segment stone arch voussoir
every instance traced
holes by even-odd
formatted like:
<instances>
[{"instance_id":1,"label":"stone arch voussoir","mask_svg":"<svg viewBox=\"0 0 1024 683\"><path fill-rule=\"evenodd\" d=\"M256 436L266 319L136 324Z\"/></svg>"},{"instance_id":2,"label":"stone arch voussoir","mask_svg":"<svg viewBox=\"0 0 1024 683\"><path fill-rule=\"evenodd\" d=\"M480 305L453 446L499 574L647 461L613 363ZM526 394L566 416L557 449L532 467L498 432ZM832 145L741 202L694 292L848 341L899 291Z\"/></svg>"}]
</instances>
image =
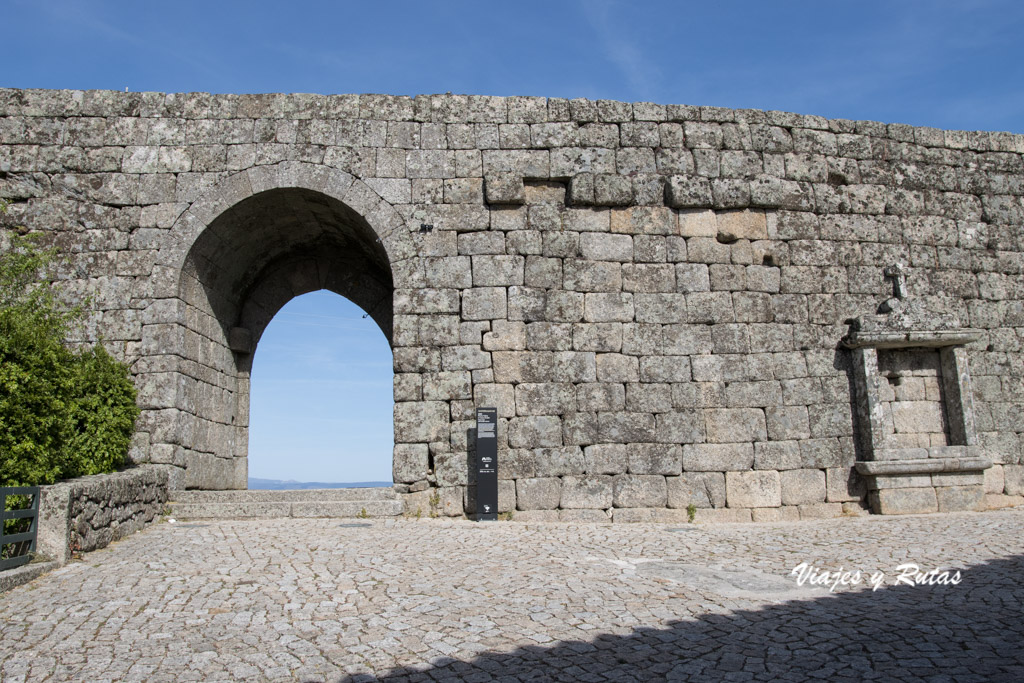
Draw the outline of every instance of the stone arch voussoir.
<instances>
[{"instance_id":1,"label":"stone arch voussoir","mask_svg":"<svg viewBox=\"0 0 1024 683\"><path fill-rule=\"evenodd\" d=\"M192 246L213 220L243 200L268 190L296 188L316 191L343 203L359 214L376 234L384 249L394 276L395 287L401 287L409 268L399 265L415 256L416 248L400 213L363 181L344 171L330 167L302 162L288 161L272 165L254 167L227 177L197 199L178 217L157 256L156 263L169 271L169 275L154 283L152 293L155 301L178 297L182 270ZM173 319L161 319L159 306L150 321L156 323L174 323Z\"/></svg>"}]
</instances>

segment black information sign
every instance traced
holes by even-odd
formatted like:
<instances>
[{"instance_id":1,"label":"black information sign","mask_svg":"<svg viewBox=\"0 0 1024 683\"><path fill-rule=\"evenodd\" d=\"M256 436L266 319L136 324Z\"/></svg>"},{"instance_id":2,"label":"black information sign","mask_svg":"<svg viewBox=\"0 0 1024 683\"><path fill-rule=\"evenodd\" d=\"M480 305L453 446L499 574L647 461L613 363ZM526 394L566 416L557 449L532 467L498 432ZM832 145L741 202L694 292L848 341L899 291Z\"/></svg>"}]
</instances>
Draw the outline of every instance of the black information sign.
<instances>
[{"instance_id":1,"label":"black information sign","mask_svg":"<svg viewBox=\"0 0 1024 683\"><path fill-rule=\"evenodd\" d=\"M497 408L477 408L476 465L476 509L478 521L497 521L498 497L497 451Z\"/></svg>"}]
</instances>

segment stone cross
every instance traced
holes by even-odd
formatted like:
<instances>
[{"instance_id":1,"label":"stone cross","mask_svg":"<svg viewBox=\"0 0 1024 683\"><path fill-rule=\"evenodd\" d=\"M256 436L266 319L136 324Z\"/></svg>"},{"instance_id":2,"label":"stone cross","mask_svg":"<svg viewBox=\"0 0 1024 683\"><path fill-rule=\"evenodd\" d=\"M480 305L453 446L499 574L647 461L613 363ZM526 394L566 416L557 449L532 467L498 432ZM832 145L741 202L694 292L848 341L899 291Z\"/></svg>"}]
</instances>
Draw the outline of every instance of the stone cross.
<instances>
[{"instance_id":1,"label":"stone cross","mask_svg":"<svg viewBox=\"0 0 1024 683\"><path fill-rule=\"evenodd\" d=\"M900 300L904 300L908 295L906 283L907 278L903 263L897 263L885 268L883 272L884 276L893 279L894 289L894 296Z\"/></svg>"}]
</instances>

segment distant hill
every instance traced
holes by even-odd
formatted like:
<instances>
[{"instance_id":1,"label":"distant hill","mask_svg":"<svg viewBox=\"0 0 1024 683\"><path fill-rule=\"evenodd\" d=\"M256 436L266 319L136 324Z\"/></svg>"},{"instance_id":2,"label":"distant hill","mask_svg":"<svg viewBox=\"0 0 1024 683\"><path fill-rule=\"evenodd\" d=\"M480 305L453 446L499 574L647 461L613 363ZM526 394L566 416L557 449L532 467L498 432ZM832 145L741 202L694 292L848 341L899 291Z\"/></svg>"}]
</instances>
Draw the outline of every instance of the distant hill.
<instances>
[{"instance_id":1,"label":"distant hill","mask_svg":"<svg viewBox=\"0 0 1024 683\"><path fill-rule=\"evenodd\" d=\"M248 488L260 490L292 490L315 489L353 488L376 487L389 487L393 485L391 481L363 482L347 482L343 483L335 482L301 482L289 480L280 480L264 479L249 477L248 482Z\"/></svg>"}]
</instances>

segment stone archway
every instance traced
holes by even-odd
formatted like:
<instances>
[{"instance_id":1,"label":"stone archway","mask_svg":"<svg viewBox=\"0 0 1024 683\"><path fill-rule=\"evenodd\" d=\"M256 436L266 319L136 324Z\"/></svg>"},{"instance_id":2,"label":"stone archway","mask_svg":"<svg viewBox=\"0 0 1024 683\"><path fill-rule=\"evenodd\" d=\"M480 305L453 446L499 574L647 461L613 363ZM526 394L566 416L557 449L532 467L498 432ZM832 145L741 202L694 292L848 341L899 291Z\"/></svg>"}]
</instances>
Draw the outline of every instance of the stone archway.
<instances>
[{"instance_id":1,"label":"stone archway","mask_svg":"<svg viewBox=\"0 0 1024 683\"><path fill-rule=\"evenodd\" d=\"M144 370L138 374L144 413L140 424L149 431L152 461L176 465L177 487L207 489L247 488L247 466L249 377L254 349L269 321L291 298L322 288L344 296L364 309L392 342L393 295L395 287L394 264L409 257L408 234L398 213L364 184L341 171L305 164L281 164L249 170L226 179L182 214L159 255L167 276L160 284L162 296L150 304L150 322L144 328Z\"/></svg>"}]
</instances>

